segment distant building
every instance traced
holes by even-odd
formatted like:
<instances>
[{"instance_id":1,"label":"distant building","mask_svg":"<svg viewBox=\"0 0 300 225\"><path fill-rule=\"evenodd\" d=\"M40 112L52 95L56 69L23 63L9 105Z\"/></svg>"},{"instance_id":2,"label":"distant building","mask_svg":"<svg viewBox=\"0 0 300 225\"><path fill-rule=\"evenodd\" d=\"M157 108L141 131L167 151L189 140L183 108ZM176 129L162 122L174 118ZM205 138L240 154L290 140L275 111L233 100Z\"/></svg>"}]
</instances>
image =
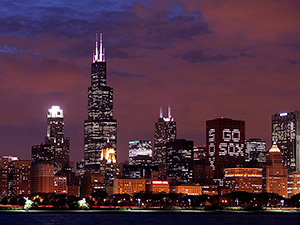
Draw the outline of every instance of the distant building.
<instances>
[{"instance_id":1,"label":"distant building","mask_svg":"<svg viewBox=\"0 0 300 225\"><path fill-rule=\"evenodd\" d=\"M52 164L42 163L38 163L32 166L31 181L31 185L32 193L53 193L54 191L54 165Z\"/></svg>"},{"instance_id":2,"label":"distant building","mask_svg":"<svg viewBox=\"0 0 300 225\"><path fill-rule=\"evenodd\" d=\"M160 166L160 167L165 173L166 167L166 143L170 141L175 140L177 136L177 130L176 123L175 119L171 116L171 109L169 105L168 110L168 117L163 117L163 112L161 107L160 110L160 116L158 120L155 124L154 135L154 152L153 156L154 162L155 164Z\"/></svg>"},{"instance_id":3,"label":"distant building","mask_svg":"<svg viewBox=\"0 0 300 225\"><path fill-rule=\"evenodd\" d=\"M188 141L184 139L178 139L171 141L166 144L167 168L166 173L169 178L174 178L180 182L183 183L192 182L193 178L193 145L194 145L193 141Z\"/></svg>"},{"instance_id":4,"label":"distant building","mask_svg":"<svg viewBox=\"0 0 300 225\"><path fill-rule=\"evenodd\" d=\"M243 191L251 193L261 193L263 190L263 173L262 168L225 168L224 170L225 174L224 181L224 186L230 189L231 191L232 192Z\"/></svg>"},{"instance_id":5,"label":"distant building","mask_svg":"<svg viewBox=\"0 0 300 225\"><path fill-rule=\"evenodd\" d=\"M105 189L104 180L104 175L103 175L99 173L88 173L84 175L83 176L81 182L81 194L84 196L88 196L92 195L93 192L102 191L106 190Z\"/></svg>"},{"instance_id":6,"label":"distant building","mask_svg":"<svg viewBox=\"0 0 300 225\"><path fill-rule=\"evenodd\" d=\"M245 159L246 162L249 162L255 164L261 163L265 163L266 161L267 152L266 149L266 142L261 140L262 139L257 139L251 138L253 139L246 140Z\"/></svg>"},{"instance_id":7,"label":"distant building","mask_svg":"<svg viewBox=\"0 0 300 225\"><path fill-rule=\"evenodd\" d=\"M179 185L177 186L171 186L170 188L170 192L178 194L191 195L202 195L202 187L199 185Z\"/></svg>"},{"instance_id":8,"label":"distant building","mask_svg":"<svg viewBox=\"0 0 300 225\"><path fill-rule=\"evenodd\" d=\"M23 195L30 194L31 192L31 161L29 160L15 160L10 163L9 176L9 195L12 196L16 196L21 194Z\"/></svg>"},{"instance_id":9,"label":"distant building","mask_svg":"<svg viewBox=\"0 0 300 225\"><path fill-rule=\"evenodd\" d=\"M65 176L60 176L56 175L55 177L54 175L54 193L59 194L66 194L68 193L67 182L67 177Z\"/></svg>"},{"instance_id":10,"label":"distant building","mask_svg":"<svg viewBox=\"0 0 300 225\"><path fill-rule=\"evenodd\" d=\"M137 179L142 178L150 178L152 173L154 172L158 172L159 171L158 166L143 164L135 165L123 164L122 171L122 177L127 178Z\"/></svg>"},{"instance_id":11,"label":"distant building","mask_svg":"<svg viewBox=\"0 0 300 225\"><path fill-rule=\"evenodd\" d=\"M136 161L137 156L139 158L137 159L143 158L152 159L152 144L150 140L139 140L135 141L129 141L129 164L136 165L137 165L140 163L140 159L139 161Z\"/></svg>"},{"instance_id":12,"label":"distant building","mask_svg":"<svg viewBox=\"0 0 300 225\"><path fill-rule=\"evenodd\" d=\"M266 188L266 192L275 193L276 193L286 198L288 197L288 167L284 166L283 161L283 157L280 150L275 143L272 147L269 151L267 157L267 165L265 168L265 179L266 183L265 188Z\"/></svg>"},{"instance_id":13,"label":"distant building","mask_svg":"<svg viewBox=\"0 0 300 225\"><path fill-rule=\"evenodd\" d=\"M284 165L288 167L290 171L300 171L300 114L299 110L294 112L289 112L274 114L272 116L272 141L277 143L278 148L280 149L283 155Z\"/></svg>"},{"instance_id":14,"label":"distant building","mask_svg":"<svg viewBox=\"0 0 300 225\"><path fill-rule=\"evenodd\" d=\"M146 179L119 179L119 178L114 180L113 189L114 190L113 193L116 194L128 194L132 196L136 193L141 192L145 192L146 190Z\"/></svg>"},{"instance_id":15,"label":"distant building","mask_svg":"<svg viewBox=\"0 0 300 225\"><path fill-rule=\"evenodd\" d=\"M291 172L288 176L288 197L291 198L292 196L300 193L300 172Z\"/></svg>"},{"instance_id":16,"label":"distant building","mask_svg":"<svg viewBox=\"0 0 300 225\"><path fill-rule=\"evenodd\" d=\"M91 84L88 90L88 119L84 121L84 152L85 170L94 173L99 172L105 175L106 173L108 160L103 160L103 149L114 149L114 156L117 160L117 121L113 115L113 89L107 85L107 70L102 35L97 33L96 36L96 47L94 51L92 64L91 65ZM111 164L108 167L111 168Z\"/></svg>"},{"instance_id":17,"label":"distant building","mask_svg":"<svg viewBox=\"0 0 300 225\"><path fill-rule=\"evenodd\" d=\"M47 119L47 134L45 138L45 143L42 143L39 145L32 146L32 164L42 163L41 162L50 164L54 164L55 174L63 173L68 166L69 168L70 156L70 139L67 137L65 137L64 126L64 117L63 110L58 106L53 106L48 110Z\"/></svg>"},{"instance_id":18,"label":"distant building","mask_svg":"<svg viewBox=\"0 0 300 225\"><path fill-rule=\"evenodd\" d=\"M206 154L206 171L207 181L212 184L217 184L223 186L224 168L231 168L235 167L239 165L243 166L245 162L245 123L244 121L228 119L229 118L217 118L219 119L210 120L206 121L206 141L207 145Z\"/></svg>"},{"instance_id":19,"label":"distant building","mask_svg":"<svg viewBox=\"0 0 300 225\"><path fill-rule=\"evenodd\" d=\"M154 180L152 181L151 182L150 191L153 193L169 193L170 189L169 182L167 181L158 180Z\"/></svg>"},{"instance_id":20,"label":"distant building","mask_svg":"<svg viewBox=\"0 0 300 225\"><path fill-rule=\"evenodd\" d=\"M218 185L205 185L201 186L202 188L202 194L205 195L218 195Z\"/></svg>"}]
</instances>

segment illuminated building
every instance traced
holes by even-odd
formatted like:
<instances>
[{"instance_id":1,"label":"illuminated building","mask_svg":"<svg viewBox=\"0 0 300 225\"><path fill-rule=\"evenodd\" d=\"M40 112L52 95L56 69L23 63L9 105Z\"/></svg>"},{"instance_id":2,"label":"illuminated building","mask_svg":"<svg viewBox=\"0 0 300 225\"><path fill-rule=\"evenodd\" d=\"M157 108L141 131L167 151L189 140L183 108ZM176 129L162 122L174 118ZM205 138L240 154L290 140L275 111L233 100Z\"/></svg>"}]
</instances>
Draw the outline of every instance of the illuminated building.
<instances>
[{"instance_id":1,"label":"illuminated building","mask_svg":"<svg viewBox=\"0 0 300 225\"><path fill-rule=\"evenodd\" d=\"M233 192L239 191L243 191L251 193L259 193L263 191L263 175L262 168L225 168L224 170L225 174L224 179L224 186L228 188Z\"/></svg>"},{"instance_id":2,"label":"illuminated building","mask_svg":"<svg viewBox=\"0 0 300 225\"><path fill-rule=\"evenodd\" d=\"M205 185L201 186L202 188L202 194L205 195L218 195L218 185Z\"/></svg>"},{"instance_id":3,"label":"illuminated building","mask_svg":"<svg viewBox=\"0 0 300 225\"><path fill-rule=\"evenodd\" d=\"M198 146L194 146L193 151L194 156L193 167L193 182L196 183L201 183L201 184L205 183L205 162L206 146L204 145L196 145Z\"/></svg>"},{"instance_id":4,"label":"illuminated building","mask_svg":"<svg viewBox=\"0 0 300 225\"><path fill-rule=\"evenodd\" d=\"M54 175L54 193L59 194L66 194L68 193L67 186L67 177L65 176L60 176L56 175L55 177Z\"/></svg>"},{"instance_id":5,"label":"illuminated building","mask_svg":"<svg viewBox=\"0 0 300 225\"><path fill-rule=\"evenodd\" d=\"M202 195L202 187L199 185L179 185L177 186L171 186L170 188L170 192L178 194L191 195Z\"/></svg>"},{"instance_id":6,"label":"illuminated building","mask_svg":"<svg viewBox=\"0 0 300 225\"><path fill-rule=\"evenodd\" d=\"M146 190L146 179L122 179L118 178L114 180L113 189L113 193L116 194L128 194L132 196L136 193L141 192L145 192Z\"/></svg>"},{"instance_id":7,"label":"illuminated building","mask_svg":"<svg viewBox=\"0 0 300 225\"><path fill-rule=\"evenodd\" d=\"M265 163L266 161L266 154L267 156L266 147L266 142L261 140L262 139L248 139L250 140L246 140L245 145L246 143L245 156L245 161L248 162L256 164L259 163Z\"/></svg>"},{"instance_id":8,"label":"illuminated building","mask_svg":"<svg viewBox=\"0 0 300 225\"><path fill-rule=\"evenodd\" d=\"M284 113L276 114L272 114L272 141L277 143L278 147L281 151L283 155L284 165L288 167L290 171L300 171L300 114L299 111Z\"/></svg>"},{"instance_id":9,"label":"illuminated building","mask_svg":"<svg viewBox=\"0 0 300 225\"><path fill-rule=\"evenodd\" d=\"M196 145L198 146L194 146L193 149L194 159L194 163L202 163L203 161L204 159L205 161L206 151L206 145Z\"/></svg>"},{"instance_id":10,"label":"illuminated building","mask_svg":"<svg viewBox=\"0 0 300 225\"><path fill-rule=\"evenodd\" d=\"M161 107L160 110L160 116L158 120L155 124L154 137L154 155L153 153L154 162L157 166L158 164L162 170L165 171L166 167L166 143L172 140L175 140L177 136L177 130L176 123L175 119L171 116L171 109L169 105L168 110L168 117L163 117L163 112Z\"/></svg>"},{"instance_id":11,"label":"illuminated building","mask_svg":"<svg viewBox=\"0 0 300 225\"><path fill-rule=\"evenodd\" d=\"M80 186L78 185L68 185L67 188L67 194L70 196L74 196L79 197L80 195Z\"/></svg>"},{"instance_id":12,"label":"illuminated building","mask_svg":"<svg viewBox=\"0 0 300 225\"><path fill-rule=\"evenodd\" d=\"M31 192L31 161L29 160L15 160L10 163L9 174L9 195L16 196L22 194L30 194Z\"/></svg>"},{"instance_id":13,"label":"illuminated building","mask_svg":"<svg viewBox=\"0 0 300 225\"><path fill-rule=\"evenodd\" d=\"M265 167L265 179L266 183L265 188L266 188L266 192L275 193L276 193L284 197L288 197L288 191L287 193L288 188L287 184L288 180L288 167L284 166L283 161L283 157L280 150L275 143L269 151L267 157L267 164Z\"/></svg>"},{"instance_id":14,"label":"illuminated building","mask_svg":"<svg viewBox=\"0 0 300 225\"><path fill-rule=\"evenodd\" d=\"M226 118L217 118L219 119L210 120L206 121L206 141L207 145L206 154L206 176L210 184L215 183L222 186L222 181L224 174L224 168L232 168L238 165L244 165L245 159L245 146L244 142L245 138L245 121L234 120Z\"/></svg>"},{"instance_id":15,"label":"illuminated building","mask_svg":"<svg viewBox=\"0 0 300 225\"><path fill-rule=\"evenodd\" d=\"M58 106L52 106L52 108L48 110L47 119L47 135L45 138L45 143L38 145L32 146L32 165L41 162L50 163L54 163L55 174L63 172L69 166L70 154L70 139L64 136L64 117L63 110Z\"/></svg>"},{"instance_id":16,"label":"illuminated building","mask_svg":"<svg viewBox=\"0 0 300 225\"><path fill-rule=\"evenodd\" d=\"M169 178L174 178L180 182L183 183L191 182L193 178L193 148L194 144L193 141L188 141L184 139L178 139L171 141L166 144L166 151L167 159L166 164L167 162L167 168L166 173Z\"/></svg>"},{"instance_id":17,"label":"illuminated building","mask_svg":"<svg viewBox=\"0 0 300 225\"><path fill-rule=\"evenodd\" d=\"M152 173L158 171L158 166L144 164L132 165L127 164L123 164L122 167L122 177L127 178L137 179L138 178L150 178Z\"/></svg>"},{"instance_id":18,"label":"illuminated building","mask_svg":"<svg viewBox=\"0 0 300 225\"><path fill-rule=\"evenodd\" d=\"M81 194L85 196L89 196L94 192L98 190L105 190L104 179L104 175L103 175L99 173L91 173L89 172L84 175L83 176L81 182Z\"/></svg>"},{"instance_id":19,"label":"illuminated building","mask_svg":"<svg viewBox=\"0 0 300 225\"><path fill-rule=\"evenodd\" d=\"M55 165L42 162L32 165L31 180L31 189L32 187L31 193L53 193L54 191L54 166Z\"/></svg>"},{"instance_id":20,"label":"illuminated building","mask_svg":"<svg viewBox=\"0 0 300 225\"><path fill-rule=\"evenodd\" d=\"M167 181L157 180L153 180L151 183L150 191L153 193L169 193L170 189L169 182Z\"/></svg>"},{"instance_id":21,"label":"illuminated building","mask_svg":"<svg viewBox=\"0 0 300 225\"><path fill-rule=\"evenodd\" d=\"M300 172L291 172L288 176L288 197L291 198L292 196L300 193Z\"/></svg>"},{"instance_id":22,"label":"illuminated building","mask_svg":"<svg viewBox=\"0 0 300 225\"><path fill-rule=\"evenodd\" d=\"M114 159L117 159L117 122L113 117L113 89L107 85L106 65L102 39L102 34L96 34L96 46L93 57L93 61L91 65L91 85L88 89L88 119L84 123L84 152L85 170L92 172L100 172L104 174L106 169L106 165L110 160L103 160L103 149L114 149Z\"/></svg>"},{"instance_id":23,"label":"illuminated building","mask_svg":"<svg viewBox=\"0 0 300 225\"><path fill-rule=\"evenodd\" d=\"M135 161L136 158L137 156L140 161L141 158L145 158L146 160L150 158L151 160L152 156L152 144L150 140L139 140L135 141L129 141L129 164L135 165L140 163ZM140 157L140 156L144 156L145 157Z\"/></svg>"},{"instance_id":24,"label":"illuminated building","mask_svg":"<svg viewBox=\"0 0 300 225\"><path fill-rule=\"evenodd\" d=\"M5 157L1 157L0 160L0 195L7 196L8 194L8 186L9 181L8 174L8 170L10 161L9 159Z\"/></svg>"}]
</instances>

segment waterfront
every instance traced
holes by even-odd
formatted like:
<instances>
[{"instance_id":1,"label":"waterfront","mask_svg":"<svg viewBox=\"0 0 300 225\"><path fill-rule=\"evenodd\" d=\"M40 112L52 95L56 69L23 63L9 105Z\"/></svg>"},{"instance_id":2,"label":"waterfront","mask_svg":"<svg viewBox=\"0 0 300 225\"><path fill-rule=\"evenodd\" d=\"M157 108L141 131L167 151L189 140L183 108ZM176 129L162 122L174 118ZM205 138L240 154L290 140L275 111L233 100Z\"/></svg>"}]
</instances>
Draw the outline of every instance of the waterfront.
<instances>
[{"instance_id":1,"label":"waterfront","mask_svg":"<svg viewBox=\"0 0 300 225\"><path fill-rule=\"evenodd\" d=\"M44 213L28 213L6 214L1 214L0 224L17 224L24 225L31 224L35 225L40 224L58 225L63 224L65 225L70 224L75 225L84 224L86 225L91 224L112 225L116 224L133 225L141 224L145 225L150 224L158 224L175 225L173 223L190 225L195 224L201 224L210 225L214 224L227 225L236 225L240 224L247 225L262 224L271 225L275 224L278 225L282 225L290 223L298 223L300 220L300 214L295 214L289 213L288 215L283 213L237 213L227 213L225 214L221 213L192 213L161 213L157 214L137 213L120 214L116 213L99 214L95 213L50 213L52 214Z\"/></svg>"}]
</instances>

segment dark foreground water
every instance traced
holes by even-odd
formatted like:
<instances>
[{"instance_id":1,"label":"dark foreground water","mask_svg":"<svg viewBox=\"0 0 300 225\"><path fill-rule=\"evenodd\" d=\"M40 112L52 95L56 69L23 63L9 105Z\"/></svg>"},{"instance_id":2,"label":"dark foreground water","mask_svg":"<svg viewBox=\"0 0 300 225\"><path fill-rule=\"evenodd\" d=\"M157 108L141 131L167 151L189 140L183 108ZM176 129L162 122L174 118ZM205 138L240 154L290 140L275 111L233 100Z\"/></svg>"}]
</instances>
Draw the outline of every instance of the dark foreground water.
<instances>
[{"instance_id":1,"label":"dark foreground water","mask_svg":"<svg viewBox=\"0 0 300 225\"><path fill-rule=\"evenodd\" d=\"M134 214L70 214L38 214L28 213L22 214L16 213L18 214L0 214L0 224L35 225L45 224L58 225L87 225L91 224L108 225L115 225L119 224L132 225L157 225L155 224L179 225L183 224L188 225L202 224L209 225L216 225L220 224L225 225L252 225L256 224L277 225L284 225L289 224L294 225L300 223L300 214L254 214L250 213L218 214L207 213L195 214L146 214L142 213Z\"/></svg>"}]
</instances>

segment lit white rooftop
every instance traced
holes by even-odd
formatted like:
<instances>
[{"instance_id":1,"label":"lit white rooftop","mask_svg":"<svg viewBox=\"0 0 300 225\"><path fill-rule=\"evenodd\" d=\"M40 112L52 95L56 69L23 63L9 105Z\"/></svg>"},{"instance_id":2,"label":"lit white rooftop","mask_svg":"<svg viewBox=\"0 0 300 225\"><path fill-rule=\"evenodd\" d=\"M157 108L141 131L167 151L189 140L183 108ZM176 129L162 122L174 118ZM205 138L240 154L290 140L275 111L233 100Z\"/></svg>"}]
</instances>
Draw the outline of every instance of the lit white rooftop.
<instances>
[{"instance_id":1,"label":"lit white rooftop","mask_svg":"<svg viewBox=\"0 0 300 225\"><path fill-rule=\"evenodd\" d=\"M59 108L61 107L59 106L52 106L52 108L50 109L48 109L48 113L47 117L50 118L63 118L63 110Z\"/></svg>"},{"instance_id":2,"label":"lit white rooftop","mask_svg":"<svg viewBox=\"0 0 300 225\"><path fill-rule=\"evenodd\" d=\"M272 148L268 151L271 152L279 152L280 153L281 152L276 143L273 143Z\"/></svg>"}]
</instances>

